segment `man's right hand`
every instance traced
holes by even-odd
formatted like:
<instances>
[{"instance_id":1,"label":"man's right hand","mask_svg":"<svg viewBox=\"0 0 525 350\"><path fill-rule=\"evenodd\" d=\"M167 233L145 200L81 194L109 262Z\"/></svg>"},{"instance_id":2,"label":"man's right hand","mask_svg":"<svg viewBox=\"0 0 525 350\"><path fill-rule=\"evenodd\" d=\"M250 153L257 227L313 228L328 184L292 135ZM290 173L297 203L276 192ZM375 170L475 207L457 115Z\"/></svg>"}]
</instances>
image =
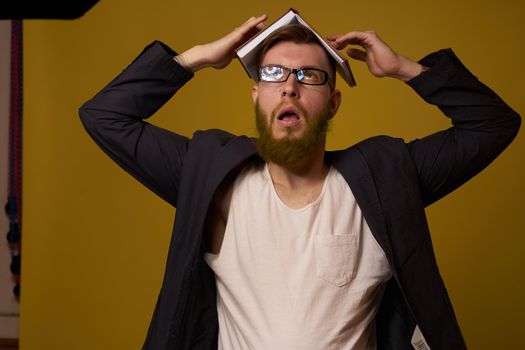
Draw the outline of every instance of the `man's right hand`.
<instances>
[{"instance_id":1,"label":"man's right hand","mask_svg":"<svg viewBox=\"0 0 525 350\"><path fill-rule=\"evenodd\" d=\"M225 36L215 41L205 44L195 46L176 57L176 60L187 68L195 72L200 69L207 67L213 67L217 69L221 69L227 66L235 56L235 50L264 28L264 22L267 18L266 14L258 17L252 17L241 25Z\"/></svg>"}]
</instances>

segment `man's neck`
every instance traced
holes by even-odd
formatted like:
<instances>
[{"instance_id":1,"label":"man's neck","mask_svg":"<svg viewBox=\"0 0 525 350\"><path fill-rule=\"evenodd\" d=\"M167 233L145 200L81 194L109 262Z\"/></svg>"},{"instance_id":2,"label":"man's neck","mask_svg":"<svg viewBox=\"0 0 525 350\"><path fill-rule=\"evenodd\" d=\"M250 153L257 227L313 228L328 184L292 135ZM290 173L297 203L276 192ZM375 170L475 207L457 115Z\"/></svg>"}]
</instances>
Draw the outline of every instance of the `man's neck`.
<instances>
[{"instance_id":1,"label":"man's neck","mask_svg":"<svg viewBox=\"0 0 525 350\"><path fill-rule=\"evenodd\" d=\"M315 187L323 183L330 167L325 162L324 156L325 152L324 142L307 157L294 164L288 165L279 165L270 161L268 164L268 168L273 182L276 187L288 190L297 190L311 187Z\"/></svg>"}]
</instances>

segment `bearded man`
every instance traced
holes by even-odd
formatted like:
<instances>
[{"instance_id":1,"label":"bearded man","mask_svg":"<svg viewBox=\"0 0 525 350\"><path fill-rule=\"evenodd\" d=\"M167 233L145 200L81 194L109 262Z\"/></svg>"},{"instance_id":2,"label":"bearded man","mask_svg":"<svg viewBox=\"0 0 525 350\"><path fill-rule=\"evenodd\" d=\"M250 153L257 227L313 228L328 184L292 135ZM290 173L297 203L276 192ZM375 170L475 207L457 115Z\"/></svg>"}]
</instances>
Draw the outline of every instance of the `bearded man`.
<instances>
[{"instance_id":1,"label":"bearded man","mask_svg":"<svg viewBox=\"0 0 525 350\"><path fill-rule=\"evenodd\" d=\"M259 60L259 75L252 91L259 136L256 140L218 130L198 131L190 139L144 122L199 70L208 67L223 68L229 64L236 48L261 29L266 16L253 17L228 35L212 43L196 46L179 55L158 41L149 46L119 76L79 110L86 129L102 149L128 172L178 209L163 284L145 344L144 349L454 349L466 348L434 257L424 209L481 171L511 142L519 129L520 117L466 69L451 50L441 50L417 62L396 53L373 32L352 32L327 38L338 51L350 44L362 47L347 49L348 56L366 62L373 76L396 78L409 84L425 100L440 107L453 124L451 128L411 142L384 136L370 138L345 150L330 152L325 151L325 133L341 102L341 92L335 88L335 65L308 29L298 26L285 27L268 37Z\"/></svg>"}]
</instances>

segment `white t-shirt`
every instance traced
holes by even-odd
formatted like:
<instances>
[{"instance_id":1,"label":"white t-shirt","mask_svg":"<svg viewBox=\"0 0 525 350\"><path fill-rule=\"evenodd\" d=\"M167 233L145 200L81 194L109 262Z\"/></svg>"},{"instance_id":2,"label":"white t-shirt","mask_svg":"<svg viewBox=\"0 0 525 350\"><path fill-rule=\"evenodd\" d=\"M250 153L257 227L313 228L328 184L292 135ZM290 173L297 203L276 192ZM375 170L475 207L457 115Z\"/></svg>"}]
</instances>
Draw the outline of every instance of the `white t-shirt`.
<instances>
[{"instance_id":1,"label":"white t-shirt","mask_svg":"<svg viewBox=\"0 0 525 350\"><path fill-rule=\"evenodd\" d=\"M374 319L387 282L391 274L385 254L373 236L348 185L342 176L332 166L325 180L321 193L315 201L300 209L290 209L277 196L267 165L248 165L237 178L234 184L227 225L220 253L216 255L205 253L205 259L216 275L219 328L219 349L238 350L255 349L265 350L376 349Z\"/></svg>"}]
</instances>

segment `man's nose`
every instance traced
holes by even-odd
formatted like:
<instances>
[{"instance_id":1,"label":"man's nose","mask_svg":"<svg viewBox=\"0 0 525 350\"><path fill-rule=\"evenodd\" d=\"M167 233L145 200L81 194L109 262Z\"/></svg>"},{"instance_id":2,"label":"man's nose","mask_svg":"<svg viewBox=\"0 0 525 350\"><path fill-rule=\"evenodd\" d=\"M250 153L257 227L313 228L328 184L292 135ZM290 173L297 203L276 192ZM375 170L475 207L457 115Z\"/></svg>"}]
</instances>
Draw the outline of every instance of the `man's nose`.
<instances>
[{"instance_id":1,"label":"man's nose","mask_svg":"<svg viewBox=\"0 0 525 350\"><path fill-rule=\"evenodd\" d=\"M287 80L284 82L279 90L281 97L286 97L286 96L295 98L299 97L299 85L300 83L298 82L294 73L290 73Z\"/></svg>"}]
</instances>

